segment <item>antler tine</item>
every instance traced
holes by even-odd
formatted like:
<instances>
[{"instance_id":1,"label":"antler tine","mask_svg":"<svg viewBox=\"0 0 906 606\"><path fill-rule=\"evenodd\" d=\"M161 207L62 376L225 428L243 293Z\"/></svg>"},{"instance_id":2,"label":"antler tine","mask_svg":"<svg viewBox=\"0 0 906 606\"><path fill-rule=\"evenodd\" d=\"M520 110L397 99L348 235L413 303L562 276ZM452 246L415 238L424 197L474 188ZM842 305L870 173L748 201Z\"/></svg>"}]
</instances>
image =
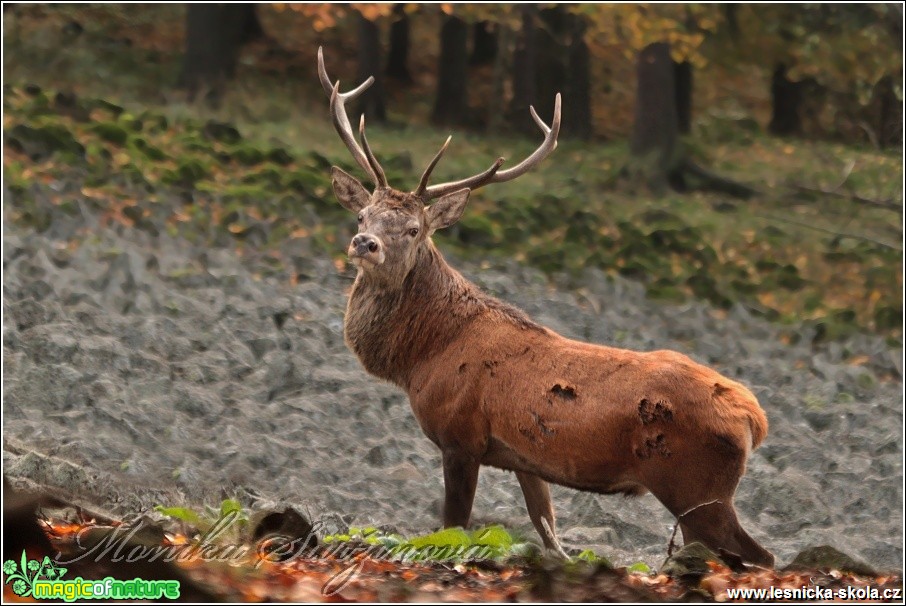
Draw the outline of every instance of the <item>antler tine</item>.
<instances>
[{"instance_id":1,"label":"antler tine","mask_svg":"<svg viewBox=\"0 0 906 606\"><path fill-rule=\"evenodd\" d=\"M558 92L555 98L554 116L550 128L540 119L533 107L529 107L532 117L545 136L544 140L534 152L517 165L503 171L497 171L500 162L485 172L462 180L435 185L426 188L423 195L424 199L433 199L467 187L474 190L484 185L512 180L531 170L547 157L557 146L557 140L561 124L561 96Z\"/></svg>"},{"instance_id":2,"label":"antler tine","mask_svg":"<svg viewBox=\"0 0 906 606\"><path fill-rule=\"evenodd\" d=\"M432 172L441 159L449 144L452 138L452 135L450 135L424 171L417 188L413 193L417 196L421 197L425 192L427 188L428 181Z\"/></svg>"},{"instance_id":3,"label":"antler tine","mask_svg":"<svg viewBox=\"0 0 906 606\"><path fill-rule=\"evenodd\" d=\"M332 84L327 74L323 57L323 49L319 46L318 53L318 66L319 78L323 88L330 96L330 112L336 130L356 161L367 173L375 184L379 186L379 180L376 172L365 153L356 141L344 106L347 101L353 101L373 84L374 78L370 77L354 89L345 93L339 93L339 80Z\"/></svg>"},{"instance_id":4,"label":"antler tine","mask_svg":"<svg viewBox=\"0 0 906 606\"><path fill-rule=\"evenodd\" d=\"M365 132L365 116L363 113L360 118L359 132L362 144L367 160L373 171L376 178L375 186L386 188L388 185L385 174L373 153L368 143Z\"/></svg>"}]
</instances>

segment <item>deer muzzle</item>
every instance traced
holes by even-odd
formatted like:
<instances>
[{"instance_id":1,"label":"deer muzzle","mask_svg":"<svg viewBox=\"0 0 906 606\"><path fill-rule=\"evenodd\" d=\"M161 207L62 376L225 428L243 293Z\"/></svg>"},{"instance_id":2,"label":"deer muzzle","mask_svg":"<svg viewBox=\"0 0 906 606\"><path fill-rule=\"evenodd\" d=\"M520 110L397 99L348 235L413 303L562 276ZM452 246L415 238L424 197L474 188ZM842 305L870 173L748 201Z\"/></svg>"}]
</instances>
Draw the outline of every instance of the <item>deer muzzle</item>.
<instances>
[{"instance_id":1,"label":"deer muzzle","mask_svg":"<svg viewBox=\"0 0 906 606\"><path fill-rule=\"evenodd\" d=\"M350 259L355 265L359 266L363 263L373 266L378 265L384 262L384 248L379 238L373 235L360 233L355 236L352 240L349 247L348 252Z\"/></svg>"}]
</instances>

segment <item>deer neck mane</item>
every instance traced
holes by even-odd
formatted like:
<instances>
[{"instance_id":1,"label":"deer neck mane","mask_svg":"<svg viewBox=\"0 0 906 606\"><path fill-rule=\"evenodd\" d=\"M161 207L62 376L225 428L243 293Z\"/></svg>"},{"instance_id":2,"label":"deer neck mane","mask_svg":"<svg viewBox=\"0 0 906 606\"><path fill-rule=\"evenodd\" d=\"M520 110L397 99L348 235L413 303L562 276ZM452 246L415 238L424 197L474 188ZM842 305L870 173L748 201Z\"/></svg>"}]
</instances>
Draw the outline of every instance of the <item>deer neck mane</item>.
<instances>
[{"instance_id":1,"label":"deer neck mane","mask_svg":"<svg viewBox=\"0 0 906 606\"><path fill-rule=\"evenodd\" d=\"M407 388L412 369L441 352L477 320L482 319L493 322L510 322L523 329L545 331L519 309L486 294L447 264L439 251L429 239L420 250L415 264L400 287L393 287L375 280L361 271L357 277L348 302L345 323L346 342L370 373Z\"/></svg>"}]
</instances>

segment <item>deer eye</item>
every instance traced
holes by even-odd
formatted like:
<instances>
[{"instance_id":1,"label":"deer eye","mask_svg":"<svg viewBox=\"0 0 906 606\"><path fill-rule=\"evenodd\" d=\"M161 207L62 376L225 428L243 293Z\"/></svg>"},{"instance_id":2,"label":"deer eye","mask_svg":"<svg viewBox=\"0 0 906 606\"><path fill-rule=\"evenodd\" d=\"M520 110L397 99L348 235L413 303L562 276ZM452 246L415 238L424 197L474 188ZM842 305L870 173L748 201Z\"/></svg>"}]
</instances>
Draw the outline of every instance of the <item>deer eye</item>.
<instances>
[{"instance_id":1,"label":"deer eye","mask_svg":"<svg viewBox=\"0 0 906 606\"><path fill-rule=\"evenodd\" d=\"M364 214L362 213L360 213L357 218L359 223L362 223L364 220Z\"/></svg>"},{"instance_id":2,"label":"deer eye","mask_svg":"<svg viewBox=\"0 0 906 606\"><path fill-rule=\"evenodd\" d=\"M419 231L419 229L417 228L410 228L408 232L411 237L414 237L418 235Z\"/></svg>"}]
</instances>

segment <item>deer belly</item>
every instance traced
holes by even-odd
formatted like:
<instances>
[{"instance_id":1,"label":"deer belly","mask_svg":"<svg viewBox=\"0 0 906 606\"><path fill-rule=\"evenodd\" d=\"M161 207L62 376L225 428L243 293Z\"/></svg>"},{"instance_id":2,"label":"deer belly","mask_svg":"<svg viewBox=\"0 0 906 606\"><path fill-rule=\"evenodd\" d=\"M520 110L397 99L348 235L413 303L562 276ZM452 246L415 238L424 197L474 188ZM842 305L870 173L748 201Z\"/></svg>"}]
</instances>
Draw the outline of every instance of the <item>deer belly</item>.
<instances>
[{"instance_id":1,"label":"deer belly","mask_svg":"<svg viewBox=\"0 0 906 606\"><path fill-rule=\"evenodd\" d=\"M549 482L579 489L605 493L626 492L626 486L636 486L635 467L631 458L631 449L620 440L612 440L608 443L607 431L590 446L583 446L584 439L572 439L566 433L555 439L556 432L548 434L543 441L540 435L529 432L527 426L516 424L517 436L510 431L503 430L506 437L492 435L488 441L487 451L482 458L482 464L509 470L534 474ZM630 492L639 492L634 487Z\"/></svg>"}]
</instances>

